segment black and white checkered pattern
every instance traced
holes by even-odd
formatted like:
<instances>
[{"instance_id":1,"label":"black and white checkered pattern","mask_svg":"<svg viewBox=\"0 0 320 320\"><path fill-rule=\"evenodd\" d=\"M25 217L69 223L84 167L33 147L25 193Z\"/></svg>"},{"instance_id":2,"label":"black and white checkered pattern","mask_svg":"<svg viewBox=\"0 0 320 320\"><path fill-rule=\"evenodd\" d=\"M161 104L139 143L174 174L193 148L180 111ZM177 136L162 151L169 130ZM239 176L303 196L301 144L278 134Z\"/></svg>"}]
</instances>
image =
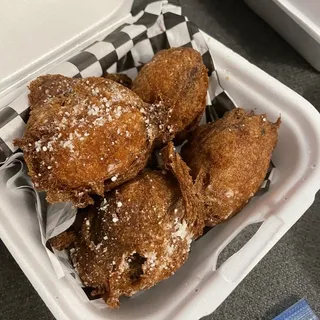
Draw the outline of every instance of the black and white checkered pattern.
<instances>
[{"instance_id":1,"label":"black and white checkered pattern","mask_svg":"<svg viewBox=\"0 0 320 320\"><path fill-rule=\"evenodd\" d=\"M160 50L172 47L192 47L200 52L208 70L209 86L206 111L202 119L202 123L213 121L222 116L227 111L235 108L235 104L225 90L221 87L212 56L204 39L198 27L181 14L181 7L178 0L157 1L143 0L135 0L131 9L132 17L130 23L125 23L101 40L94 43L67 61L52 69L49 73L57 73L78 78L93 76L101 76L104 72L113 73L117 72L124 73L134 79L141 67L150 60ZM29 110L25 93L24 97L20 97L5 108L0 111L0 162L18 150L13 144L13 140L22 136L28 118ZM267 190L271 180L264 186Z\"/></svg>"},{"instance_id":2,"label":"black and white checkered pattern","mask_svg":"<svg viewBox=\"0 0 320 320\"><path fill-rule=\"evenodd\" d=\"M28 120L29 114L29 110L28 105L19 103L19 101L13 101L10 105L0 110L0 161L2 161L18 149L13 145L14 139L22 136L25 129L25 126Z\"/></svg>"}]
</instances>

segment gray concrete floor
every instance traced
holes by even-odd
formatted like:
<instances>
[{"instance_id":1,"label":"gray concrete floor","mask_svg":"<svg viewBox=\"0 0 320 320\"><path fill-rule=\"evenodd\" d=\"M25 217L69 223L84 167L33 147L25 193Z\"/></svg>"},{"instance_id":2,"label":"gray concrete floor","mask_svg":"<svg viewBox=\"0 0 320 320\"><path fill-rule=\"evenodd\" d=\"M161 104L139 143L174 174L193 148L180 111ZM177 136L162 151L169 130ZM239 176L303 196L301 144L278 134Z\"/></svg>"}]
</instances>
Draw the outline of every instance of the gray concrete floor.
<instances>
[{"instance_id":1,"label":"gray concrete floor","mask_svg":"<svg viewBox=\"0 0 320 320\"><path fill-rule=\"evenodd\" d=\"M279 313L301 298L306 298L316 313L320 315L320 197L319 193L313 205L305 214L255 268L227 299L212 315L203 318L207 320L220 319L271 319ZM258 17L240 0L181 0L185 14L202 29L306 98L320 111L320 75L265 23ZM15 320L19 319L28 320L53 320L53 317L2 243L0 241L0 319L7 320ZM237 242L233 243L233 247L240 247L251 235L250 230L248 234L242 235ZM226 256L233 250L232 246L229 252L225 252Z\"/></svg>"}]
</instances>

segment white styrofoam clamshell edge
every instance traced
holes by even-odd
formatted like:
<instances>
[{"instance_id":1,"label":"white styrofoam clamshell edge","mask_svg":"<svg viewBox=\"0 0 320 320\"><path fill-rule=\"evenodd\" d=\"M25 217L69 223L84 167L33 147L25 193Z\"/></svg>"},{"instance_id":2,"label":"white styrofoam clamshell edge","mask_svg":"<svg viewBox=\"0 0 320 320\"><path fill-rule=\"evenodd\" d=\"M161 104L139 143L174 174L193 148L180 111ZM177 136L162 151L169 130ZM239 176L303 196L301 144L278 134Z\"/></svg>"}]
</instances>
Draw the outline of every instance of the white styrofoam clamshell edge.
<instances>
[{"instance_id":1,"label":"white styrofoam clamshell edge","mask_svg":"<svg viewBox=\"0 0 320 320\"><path fill-rule=\"evenodd\" d=\"M282 8L289 16L316 40L320 45L320 24L318 15L320 11L320 4L318 1L310 0L303 0L305 1L297 0L273 0L276 4Z\"/></svg>"},{"instance_id":2,"label":"white styrofoam clamshell edge","mask_svg":"<svg viewBox=\"0 0 320 320\"><path fill-rule=\"evenodd\" d=\"M100 1L95 0L85 6L94 8L99 6L101 10L92 10L87 11L86 20L83 15L78 13L85 9L80 7L81 10L74 10L74 14L71 13L76 1L70 1L70 3L64 4L64 10L61 11L61 6L63 1L53 3L43 2L36 0L29 0L22 3L15 1L9 2L5 0L0 0L2 10L0 14L3 18L3 24L0 34L0 40L2 44L9 47L0 54L2 58L1 62L7 71L0 80L0 98L3 98L38 75L45 73L55 65L62 61L66 60L90 44L101 36L109 33L118 26L131 17L129 13L133 0L110 1L102 7ZM24 20L19 23L13 23L13 19L17 19L21 14ZM69 33L66 35L60 30L65 30L68 28ZM43 25L43 29L35 27L39 24ZM14 50L17 48L26 48L19 50ZM110 7L110 11L105 9ZM25 41L29 41L28 46ZM71 22L73 25L68 27ZM55 21L54 25L51 21Z\"/></svg>"},{"instance_id":3,"label":"white styrofoam clamshell edge","mask_svg":"<svg viewBox=\"0 0 320 320\"><path fill-rule=\"evenodd\" d=\"M290 44L316 69L320 72L320 30L319 19L316 17L319 12L320 15L320 3L316 1L310 0L301 1L299 0L274 0L270 1L258 0L245 0L246 3L261 17L268 23Z\"/></svg>"},{"instance_id":4,"label":"white styrofoam clamshell edge","mask_svg":"<svg viewBox=\"0 0 320 320\"><path fill-rule=\"evenodd\" d=\"M96 309L77 288L73 288L67 277L57 280L56 276L40 240L36 217L23 216L24 209L20 200L0 208L0 232L2 239L24 272L56 318L60 320L81 319L124 319L196 319L214 311L250 271L303 214L312 203L316 192L320 187L320 129L318 125L320 116L313 106L300 96L215 40L205 35L216 62L221 84L234 98L239 105L249 109L257 108L257 112L266 112L273 120L281 113L283 121L280 131L279 142L274 154L277 167L275 180L267 194L254 200L238 215L226 223L218 226L194 244L190 259L175 276L137 297L125 301L119 310ZM218 255L229 242L248 225L260 221L264 221L259 230L245 246L225 262L218 270L214 271ZM155 296L159 293L175 287L182 278L186 285L177 289L174 296L163 294L162 299L166 306L159 300L140 311L140 300L150 296ZM4 188L0 181L0 188L5 196L21 197L22 193Z\"/></svg>"}]
</instances>

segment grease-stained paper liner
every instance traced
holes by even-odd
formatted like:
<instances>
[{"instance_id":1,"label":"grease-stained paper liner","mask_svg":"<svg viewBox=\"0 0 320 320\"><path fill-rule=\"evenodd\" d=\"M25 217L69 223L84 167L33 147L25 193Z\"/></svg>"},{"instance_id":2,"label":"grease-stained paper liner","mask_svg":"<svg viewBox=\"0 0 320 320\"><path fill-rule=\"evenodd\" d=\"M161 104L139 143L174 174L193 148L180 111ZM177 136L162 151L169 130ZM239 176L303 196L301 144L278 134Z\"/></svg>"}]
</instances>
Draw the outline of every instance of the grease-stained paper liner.
<instances>
[{"instance_id":1,"label":"grease-stained paper liner","mask_svg":"<svg viewBox=\"0 0 320 320\"><path fill-rule=\"evenodd\" d=\"M159 1L146 1L136 0L133 4L130 17L126 23L118 28L101 40L94 43L67 61L50 70L50 73L57 73L78 78L92 76L100 76L105 72L113 73L118 72L125 73L132 78L135 78L142 65L151 60L155 53L162 49L181 46L192 47L200 52L208 70L209 82L209 87L207 95L207 106L200 123L213 121L222 116L225 112L235 108L235 104L229 96L220 85L213 59L206 43L199 29L185 17L181 15L181 8L177 0ZM0 161L7 158L0 168L0 170L11 170L7 182L7 188L21 189L33 193L35 197L35 203L41 234L42 241L59 279L69 273L77 282L81 282L72 266L67 251L58 252L46 246L48 240L69 228L74 222L77 210L69 203L63 203L50 205L45 200L45 194L34 189L31 179L27 175L23 155L13 144L13 139L22 137L28 118L29 112L27 91L9 105L0 111ZM271 180L273 165L271 165L265 180L257 195L260 195L268 191Z\"/></svg>"}]
</instances>

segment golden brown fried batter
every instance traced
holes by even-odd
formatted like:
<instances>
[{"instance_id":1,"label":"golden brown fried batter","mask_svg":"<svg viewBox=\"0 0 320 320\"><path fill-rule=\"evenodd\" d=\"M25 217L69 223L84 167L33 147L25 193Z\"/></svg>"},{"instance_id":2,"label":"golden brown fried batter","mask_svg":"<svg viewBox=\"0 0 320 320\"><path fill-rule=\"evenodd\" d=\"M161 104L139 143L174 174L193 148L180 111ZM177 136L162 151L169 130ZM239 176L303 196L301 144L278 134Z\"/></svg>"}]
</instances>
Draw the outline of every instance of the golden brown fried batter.
<instances>
[{"instance_id":1,"label":"golden brown fried batter","mask_svg":"<svg viewBox=\"0 0 320 320\"><path fill-rule=\"evenodd\" d=\"M182 196L179 185L170 173L163 174L157 171L146 171L131 181L108 193L97 207L90 207L89 215L84 221L81 232L75 243L75 248L70 252L75 267L85 286L96 288L93 294L101 295L108 305L113 308L119 306L119 296L131 296L138 291L149 288L172 275L187 259L191 241L194 236L193 223L194 218L189 219Z\"/></svg>"},{"instance_id":2,"label":"golden brown fried batter","mask_svg":"<svg viewBox=\"0 0 320 320\"><path fill-rule=\"evenodd\" d=\"M165 142L185 130L191 130L197 126L206 105L206 95L208 87L208 79L206 67L203 63L200 53L191 48L171 48L173 49L163 50L157 53L150 62L143 66L132 86L132 90L138 94L144 101L152 104L161 102L166 108L168 119L166 123L160 124L163 134L159 139ZM160 111L156 109L154 112Z\"/></svg>"},{"instance_id":3,"label":"golden brown fried batter","mask_svg":"<svg viewBox=\"0 0 320 320\"><path fill-rule=\"evenodd\" d=\"M247 112L243 109L238 108L233 110L217 121L200 127L195 131L191 139L183 148L182 157L190 167L193 178L203 181L201 196L205 209L207 226L213 226L231 217L240 211L258 190L264 179L269 165L272 153L277 141L280 118L276 123L272 123L267 120L265 115L256 115Z\"/></svg>"},{"instance_id":4,"label":"golden brown fried batter","mask_svg":"<svg viewBox=\"0 0 320 320\"><path fill-rule=\"evenodd\" d=\"M104 191L112 188L136 176L140 170L144 168L149 156L154 138L154 133L149 122L144 116L146 104L134 93L116 82L102 78L71 79L60 76L44 76L31 83L30 102L35 102L38 107L31 110L30 117L23 138L16 143L23 151L30 175L37 189L47 191L47 199L49 203L70 201L79 207L84 207L93 202L89 194L98 194L103 195ZM45 96L42 90L49 84L50 90L44 89ZM38 83L42 83L41 89L37 89ZM55 95L56 90L61 94Z\"/></svg>"},{"instance_id":5,"label":"golden brown fried batter","mask_svg":"<svg viewBox=\"0 0 320 320\"><path fill-rule=\"evenodd\" d=\"M132 79L125 74L115 73L117 74L114 74L106 73L102 76L107 79L112 80L130 89L132 85Z\"/></svg>"},{"instance_id":6,"label":"golden brown fried batter","mask_svg":"<svg viewBox=\"0 0 320 320\"><path fill-rule=\"evenodd\" d=\"M188 221L188 225L192 227L192 231L195 238L201 235L205 226L204 223L205 218L204 213L203 204L201 196L202 182L201 180L196 179L194 183L190 174L190 169L180 156L175 150L173 143L169 142L167 146L162 149L161 151L163 162L164 167L172 173L178 181L184 202L186 214Z\"/></svg>"},{"instance_id":7,"label":"golden brown fried batter","mask_svg":"<svg viewBox=\"0 0 320 320\"><path fill-rule=\"evenodd\" d=\"M52 247L57 250L60 251L69 247L75 240L75 235L74 231L70 231L72 230L68 231L65 231L58 235L50 239L49 242Z\"/></svg>"},{"instance_id":8,"label":"golden brown fried batter","mask_svg":"<svg viewBox=\"0 0 320 320\"><path fill-rule=\"evenodd\" d=\"M37 108L35 107L40 106L49 99L53 97L70 93L72 90L73 85L77 82L77 79L67 77L60 75L47 75L43 76L40 76L30 83L29 88L29 94L28 98L29 98L30 109Z\"/></svg>"}]
</instances>

